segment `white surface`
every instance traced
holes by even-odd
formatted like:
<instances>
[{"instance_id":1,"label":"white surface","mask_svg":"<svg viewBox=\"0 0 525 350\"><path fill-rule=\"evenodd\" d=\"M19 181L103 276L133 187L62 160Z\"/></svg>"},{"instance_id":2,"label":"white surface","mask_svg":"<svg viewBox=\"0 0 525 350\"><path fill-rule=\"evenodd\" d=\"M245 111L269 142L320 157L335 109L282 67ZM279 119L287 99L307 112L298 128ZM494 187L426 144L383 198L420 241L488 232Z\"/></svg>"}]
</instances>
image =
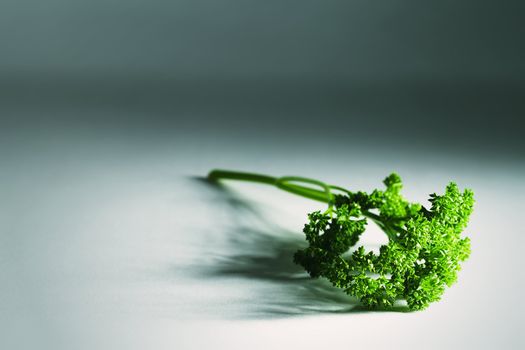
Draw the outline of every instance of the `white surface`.
<instances>
[{"instance_id":1,"label":"white surface","mask_svg":"<svg viewBox=\"0 0 525 350\"><path fill-rule=\"evenodd\" d=\"M140 134L112 137L82 133L57 137L45 133L23 134L2 140L0 186L0 349L247 349L387 348L392 349L523 349L523 253L524 167L520 164L499 162L480 158L464 159L446 155L414 155L390 148L353 151L316 148L306 142L280 151L280 143L253 140L180 137L142 140ZM391 171L399 172L405 183L405 196L414 201L425 201L431 192L441 193L449 180L474 190L477 203L466 233L472 240L472 255L459 275L459 282L447 290L442 300L417 313L375 312L351 312L356 304L324 282L304 278L290 259L295 246L304 244L301 232L306 213L322 205L261 185L227 183L235 195L231 198L192 178L216 167L256 171L276 175L303 175L357 189L370 190L380 185L383 178ZM365 239L371 244L384 238L377 232L367 232Z\"/></svg>"}]
</instances>

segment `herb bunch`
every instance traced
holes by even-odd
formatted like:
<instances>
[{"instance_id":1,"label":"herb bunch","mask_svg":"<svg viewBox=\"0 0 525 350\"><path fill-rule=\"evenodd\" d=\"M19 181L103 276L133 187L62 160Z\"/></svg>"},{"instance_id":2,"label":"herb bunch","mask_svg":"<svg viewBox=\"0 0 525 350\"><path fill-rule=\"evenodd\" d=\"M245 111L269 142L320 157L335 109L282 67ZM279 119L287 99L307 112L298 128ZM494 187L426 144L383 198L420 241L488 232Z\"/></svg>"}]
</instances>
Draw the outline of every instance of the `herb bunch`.
<instances>
[{"instance_id":1,"label":"herb bunch","mask_svg":"<svg viewBox=\"0 0 525 350\"><path fill-rule=\"evenodd\" d=\"M371 192L353 192L338 186L331 186L319 181L300 177L284 177L278 178L262 175L219 170L214 170L209 175L210 180L231 179L266 183L299 195L328 203L328 208L325 212L315 211L309 214L303 231L310 246L296 252L293 259L313 277L324 277L337 287L341 288L348 294L359 298L364 305L371 308L390 308L397 300L405 300L409 310L422 310L431 303L440 299L446 288L456 281L461 262L467 259L470 253L470 239L459 236L466 226L474 204L473 192L466 188L462 193L454 182L447 186L443 195L431 194L429 200L431 204L429 210L420 204L410 203L401 196L402 181L395 172L384 180L385 189ZM354 248L370 220L378 225L388 237L388 243L380 247L378 255L371 251L367 252L363 246ZM314 185L320 189L300 184Z\"/></svg>"}]
</instances>

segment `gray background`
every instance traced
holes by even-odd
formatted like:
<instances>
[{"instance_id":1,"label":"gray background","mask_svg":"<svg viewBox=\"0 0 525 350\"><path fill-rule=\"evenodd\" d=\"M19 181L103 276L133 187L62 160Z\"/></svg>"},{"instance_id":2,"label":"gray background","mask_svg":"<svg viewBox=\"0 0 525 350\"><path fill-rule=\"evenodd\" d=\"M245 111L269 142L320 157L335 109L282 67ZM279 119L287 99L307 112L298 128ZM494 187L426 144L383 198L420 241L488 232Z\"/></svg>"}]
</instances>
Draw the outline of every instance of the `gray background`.
<instances>
[{"instance_id":1,"label":"gray background","mask_svg":"<svg viewBox=\"0 0 525 350\"><path fill-rule=\"evenodd\" d=\"M92 349L97 348L311 348L348 346L382 348L522 348L523 312L520 249L523 243L524 159L523 117L525 110L525 48L523 18L525 7L521 1L199 1L64 1L6 0L0 6L0 336L0 348ZM449 180L473 189L478 203L466 234L473 240L473 254L460 274L459 282L447 291L442 301L419 313L362 312L359 305L321 281L308 280L290 261L293 251L305 243L300 231L307 212L321 207L317 204L257 185L233 184L221 192L196 179L215 167L313 177L354 189L373 190L390 171L398 171L406 182L405 193L410 200L425 202L429 192L441 192ZM363 241L371 249L384 242L385 236L372 226Z\"/></svg>"},{"instance_id":2,"label":"gray background","mask_svg":"<svg viewBox=\"0 0 525 350\"><path fill-rule=\"evenodd\" d=\"M437 1L422 3L418 1L201 1L27 1L3 1L0 13L0 83L3 130L20 128L37 118L49 126L51 119L61 126L74 128L97 123L104 129L170 128L194 133L223 131L227 133L257 135L263 131L274 137L299 138L303 137L342 138L343 142L400 145L427 151L463 152L467 156L476 153L497 158L522 157L521 121L524 109L525 46L522 19L524 4L519 1ZM327 131L317 135L320 123Z\"/></svg>"}]
</instances>

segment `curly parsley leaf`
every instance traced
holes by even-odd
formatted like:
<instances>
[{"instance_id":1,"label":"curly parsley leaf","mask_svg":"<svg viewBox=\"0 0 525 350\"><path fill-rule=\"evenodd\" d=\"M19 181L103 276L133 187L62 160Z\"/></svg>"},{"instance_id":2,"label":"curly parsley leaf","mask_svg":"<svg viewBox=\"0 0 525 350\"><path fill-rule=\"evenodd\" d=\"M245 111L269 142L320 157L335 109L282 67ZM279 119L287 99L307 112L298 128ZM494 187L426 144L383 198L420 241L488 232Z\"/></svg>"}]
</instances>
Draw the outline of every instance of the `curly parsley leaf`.
<instances>
[{"instance_id":1,"label":"curly parsley leaf","mask_svg":"<svg viewBox=\"0 0 525 350\"><path fill-rule=\"evenodd\" d=\"M443 195L430 194L430 210L417 203L409 203L401 194L402 180L395 172L382 181L387 188L366 193L362 191L352 192L340 187L327 185L319 181L296 177L274 178L262 175L217 170L210 173L209 178L215 180L222 178L267 183L296 194L329 203L329 208L326 212L317 211L310 213L303 230L309 246L296 252L294 256L294 262L304 267L311 277L328 279L333 285L358 298L368 307L392 307L397 300L405 300L410 310L422 310L431 303L440 300L446 288L456 282L461 263L470 256L470 240L460 235L467 225L474 203L473 192L467 188L462 193L454 182L447 186ZM348 251L356 245L369 220L373 220L387 235L390 241L379 249L379 254L367 252L362 245L348 255ZM322 190L301 186L297 182L318 185ZM341 190L344 194L331 194L332 189Z\"/></svg>"}]
</instances>

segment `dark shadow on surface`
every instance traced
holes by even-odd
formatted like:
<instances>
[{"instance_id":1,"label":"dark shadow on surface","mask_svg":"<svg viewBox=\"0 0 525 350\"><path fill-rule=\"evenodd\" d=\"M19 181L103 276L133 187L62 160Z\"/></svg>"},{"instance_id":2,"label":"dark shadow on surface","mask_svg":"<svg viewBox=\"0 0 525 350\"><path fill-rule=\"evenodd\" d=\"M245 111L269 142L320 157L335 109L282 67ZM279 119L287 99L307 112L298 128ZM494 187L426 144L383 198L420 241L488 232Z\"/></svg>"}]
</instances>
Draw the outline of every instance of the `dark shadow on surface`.
<instances>
[{"instance_id":1,"label":"dark shadow on surface","mask_svg":"<svg viewBox=\"0 0 525 350\"><path fill-rule=\"evenodd\" d=\"M201 276L208 278L225 279L229 278L253 281L260 287L255 300L246 307L246 315L241 315L242 318L262 318L285 317L318 314L351 313L393 311L408 311L405 306L381 310L369 310L361 305L357 299L347 295L324 279L312 279L302 267L293 263L293 253L307 245L302 234L285 230L266 220L255 204L249 203L220 183L211 182L204 178L193 178L193 180L209 187L229 208L236 224L228 232L231 245L231 252L218 258L210 264L199 268ZM243 217L242 223L236 218Z\"/></svg>"}]
</instances>

